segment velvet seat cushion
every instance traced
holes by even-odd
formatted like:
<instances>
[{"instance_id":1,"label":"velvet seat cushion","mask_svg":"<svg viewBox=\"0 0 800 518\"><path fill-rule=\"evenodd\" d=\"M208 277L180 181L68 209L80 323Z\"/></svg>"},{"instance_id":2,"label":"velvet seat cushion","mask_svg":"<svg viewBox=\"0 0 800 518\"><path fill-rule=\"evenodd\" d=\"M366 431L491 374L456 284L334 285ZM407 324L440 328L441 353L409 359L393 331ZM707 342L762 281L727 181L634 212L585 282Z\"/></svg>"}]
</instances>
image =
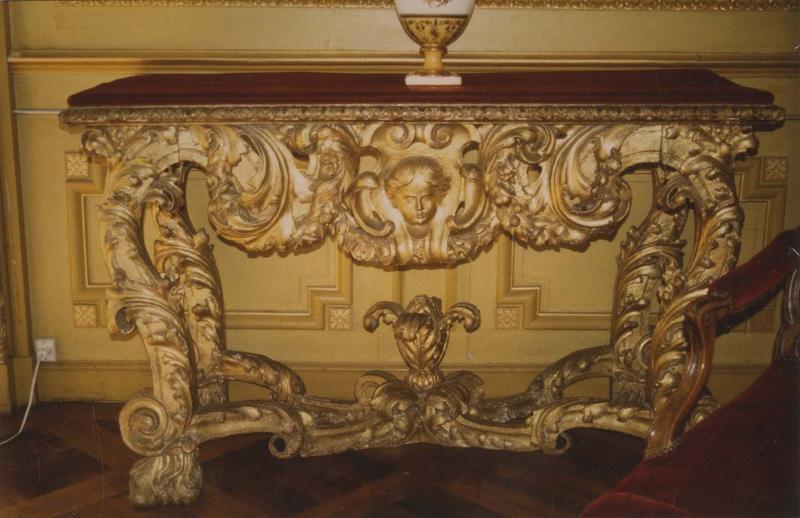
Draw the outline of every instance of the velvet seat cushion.
<instances>
[{"instance_id":1,"label":"velvet seat cushion","mask_svg":"<svg viewBox=\"0 0 800 518\"><path fill-rule=\"evenodd\" d=\"M747 390L686 433L680 446L674 450L643 462L609 493L593 501L583 512L584 517L657 516L702 515L707 516L798 516L800 509L798 502L798 413L799 398L798 360L780 359L774 361Z\"/></svg>"}]
</instances>

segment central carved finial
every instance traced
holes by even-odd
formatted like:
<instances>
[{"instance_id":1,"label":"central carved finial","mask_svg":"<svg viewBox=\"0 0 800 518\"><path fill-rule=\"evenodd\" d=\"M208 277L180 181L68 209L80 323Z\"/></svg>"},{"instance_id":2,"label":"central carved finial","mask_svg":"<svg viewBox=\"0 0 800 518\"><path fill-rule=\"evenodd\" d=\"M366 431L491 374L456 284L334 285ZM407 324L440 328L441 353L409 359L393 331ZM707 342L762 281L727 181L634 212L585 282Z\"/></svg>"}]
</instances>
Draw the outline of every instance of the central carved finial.
<instances>
[{"instance_id":1,"label":"central carved finial","mask_svg":"<svg viewBox=\"0 0 800 518\"><path fill-rule=\"evenodd\" d=\"M376 303L365 314L363 323L366 330L372 332L376 330L381 319L387 324L393 326L395 337L401 356L410 369L406 380L413 390L420 392L428 390L440 384L444 377L439 367L445 355L451 327L457 322L462 322L467 332L474 332L480 325L480 313L477 307L468 303L458 303L450 307L446 313L442 314L442 304L439 298L420 295L414 298L405 310L397 303L386 301Z\"/></svg>"}]
</instances>

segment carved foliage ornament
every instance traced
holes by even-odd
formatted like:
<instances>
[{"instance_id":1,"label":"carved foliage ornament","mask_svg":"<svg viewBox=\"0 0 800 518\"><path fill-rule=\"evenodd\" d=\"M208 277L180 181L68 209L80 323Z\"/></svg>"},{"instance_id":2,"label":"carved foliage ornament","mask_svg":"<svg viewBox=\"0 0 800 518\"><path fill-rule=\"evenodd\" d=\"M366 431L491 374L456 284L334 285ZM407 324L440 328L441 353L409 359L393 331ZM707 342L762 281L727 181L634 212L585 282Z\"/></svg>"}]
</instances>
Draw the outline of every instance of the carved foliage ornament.
<instances>
[{"instance_id":1,"label":"carved foliage ornament","mask_svg":"<svg viewBox=\"0 0 800 518\"><path fill-rule=\"evenodd\" d=\"M551 125L522 123L501 125L410 123L341 124L305 123L301 124L201 125L140 129L128 127L122 139L101 129L91 134L104 141L115 141L114 153L135 154L142 141L148 140L147 159L165 164L179 160L206 171L210 199L208 210L210 222L223 238L254 254L295 253L314 248L330 235L358 262L377 266L451 264L469 260L491 244L500 230L508 233L524 244L540 247L582 247L594 238L612 235L630 208L630 190L622 178L626 142L642 133L653 134L652 128L625 124L607 125Z\"/></svg>"},{"instance_id":2,"label":"carved foliage ornament","mask_svg":"<svg viewBox=\"0 0 800 518\"><path fill-rule=\"evenodd\" d=\"M660 10L689 11L767 11L778 10L795 11L800 9L800 3L796 0L478 0L477 5L484 7L546 9L609 10L641 10L656 11ZM211 6L318 7L393 7L391 0L58 0L61 5L84 6L188 6L194 7Z\"/></svg>"},{"instance_id":3,"label":"carved foliage ornament","mask_svg":"<svg viewBox=\"0 0 800 518\"><path fill-rule=\"evenodd\" d=\"M467 332L475 331L480 326L480 314L477 307L469 303L456 303L443 314L440 298L421 295L414 298L405 310L398 303L383 301L375 304L367 312L364 318L364 328L371 332L376 330L381 320L394 327L396 341L401 356L410 369L406 380L414 391L424 391L440 385L444 378L440 366L445 356L450 330L455 322L462 322Z\"/></svg>"},{"instance_id":4,"label":"carved foliage ornament","mask_svg":"<svg viewBox=\"0 0 800 518\"><path fill-rule=\"evenodd\" d=\"M164 106L122 107L115 106L97 107L72 107L60 113L60 120L68 125L129 124L137 123L158 124L177 124L201 121L212 123L288 123L324 121L333 122L375 122L384 121L425 122L429 121L450 122L500 123L533 121L558 123L661 122L712 123L778 123L785 119L785 110L774 105L689 105L585 104L563 105L537 104L465 104L425 105L400 103L396 104L265 105L240 106L230 105Z\"/></svg>"}]
</instances>

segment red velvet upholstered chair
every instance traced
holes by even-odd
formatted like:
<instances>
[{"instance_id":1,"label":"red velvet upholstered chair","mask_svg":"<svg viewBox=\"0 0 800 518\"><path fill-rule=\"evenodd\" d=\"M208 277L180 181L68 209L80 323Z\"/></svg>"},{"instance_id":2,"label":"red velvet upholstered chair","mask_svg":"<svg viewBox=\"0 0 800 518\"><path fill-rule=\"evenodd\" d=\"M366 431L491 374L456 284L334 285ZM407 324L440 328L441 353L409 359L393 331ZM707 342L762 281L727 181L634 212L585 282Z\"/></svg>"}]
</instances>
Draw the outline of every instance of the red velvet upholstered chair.
<instances>
[{"instance_id":1,"label":"red velvet upholstered chair","mask_svg":"<svg viewBox=\"0 0 800 518\"><path fill-rule=\"evenodd\" d=\"M707 295L688 307L686 326L689 342L686 373L673 397L655 417L648 441L646 459L609 493L593 501L583 512L584 517L611 516L800 516L798 468L798 433L800 324L800 229L782 233L767 247L749 261L718 280L710 287ZM782 323L774 344L773 362L746 391L683 434L685 424L707 381L710 371L715 339L719 325L740 319L773 295L785 281Z\"/></svg>"}]
</instances>

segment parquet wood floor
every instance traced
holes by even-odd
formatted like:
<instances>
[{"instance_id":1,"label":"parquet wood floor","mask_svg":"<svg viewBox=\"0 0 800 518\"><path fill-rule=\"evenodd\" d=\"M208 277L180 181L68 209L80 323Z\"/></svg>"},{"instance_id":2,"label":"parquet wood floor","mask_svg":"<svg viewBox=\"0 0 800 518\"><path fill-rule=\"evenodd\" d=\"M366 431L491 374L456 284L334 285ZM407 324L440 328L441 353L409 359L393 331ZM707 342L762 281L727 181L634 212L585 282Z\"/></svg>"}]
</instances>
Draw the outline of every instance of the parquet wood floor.
<instances>
[{"instance_id":1,"label":"parquet wood floor","mask_svg":"<svg viewBox=\"0 0 800 518\"><path fill-rule=\"evenodd\" d=\"M121 405L94 403L48 403L38 405L32 412L27 430L18 439L0 449L0 516L137 516L223 516L231 518L255 516L376 516L385 517L426 516L576 516L587 503L607 491L642 459L643 441L611 432L582 430L573 433L573 448L563 456L551 457L538 453L517 453L440 447L424 444L346 453L324 457L278 460L269 455L264 434L226 438L201 446L205 485L201 498L194 506L139 510L131 507L127 499L127 471L138 456L127 449L118 435L117 416ZM21 415L0 417L0 438L11 434L17 428Z\"/></svg>"}]
</instances>

